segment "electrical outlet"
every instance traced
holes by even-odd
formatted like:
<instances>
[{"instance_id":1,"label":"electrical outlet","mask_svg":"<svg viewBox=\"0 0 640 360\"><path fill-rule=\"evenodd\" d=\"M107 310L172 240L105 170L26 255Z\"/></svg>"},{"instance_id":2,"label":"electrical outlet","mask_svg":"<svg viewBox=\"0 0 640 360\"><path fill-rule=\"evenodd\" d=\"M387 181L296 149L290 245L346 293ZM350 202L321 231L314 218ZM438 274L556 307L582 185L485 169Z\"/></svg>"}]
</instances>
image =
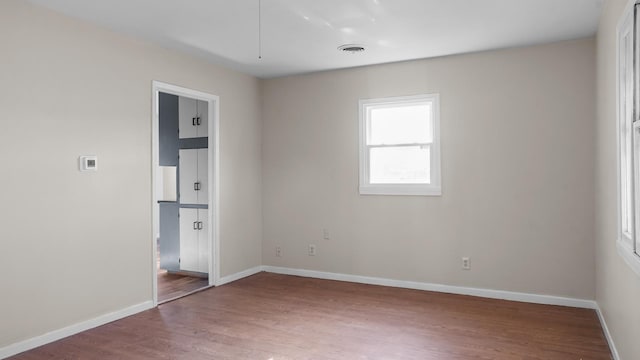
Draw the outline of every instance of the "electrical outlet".
<instances>
[{"instance_id":1,"label":"electrical outlet","mask_svg":"<svg viewBox=\"0 0 640 360\"><path fill-rule=\"evenodd\" d=\"M316 245L310 244L308 248L308 255L311 256L315 256L316 254Z\"/></svg>"},{"instance_id":2,"label":"electrical outlet","mask_svg":"<svg viewBox=\"0 0 640 360\"><path fill-rule=\"evenodd\" d=\"M470 258L468 257L462 257L462 269L465 270L470 270Z\"/></svg>"},{"instance_id":3,"label":"electrical outlet","mask_svg":"<svg viewBox=\"0 0 640 360\"><path fill-rule=\"evenodd\" d=\"M280 246L277 246L276 249L276 256L278 257L282 257L282 250Z\"/></svg>"},{"instance_id":4,"label":"electrical outlet","mask_svg":"<svg viewBox=\"0 0 640 360\"><path fill-rule=\"evenodd\" d=\"M326 229L327 228L323 229L323 238L324 240L328 240L330 239L330 235L328 230Z\"/></svg>"}]
</instances>

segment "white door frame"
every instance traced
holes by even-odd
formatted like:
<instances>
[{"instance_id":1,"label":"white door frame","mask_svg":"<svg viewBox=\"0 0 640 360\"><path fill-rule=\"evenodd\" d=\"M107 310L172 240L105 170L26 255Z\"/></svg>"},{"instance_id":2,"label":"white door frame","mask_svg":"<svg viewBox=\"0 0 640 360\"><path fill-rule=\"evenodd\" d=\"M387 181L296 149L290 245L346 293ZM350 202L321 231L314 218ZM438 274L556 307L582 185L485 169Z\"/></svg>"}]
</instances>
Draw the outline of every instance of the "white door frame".
<instances>
[{"instance_id":1,"label":"white door frame","mask_svg":"<svg viewBox=\"0 0 640 360\"><path fill-rule=\"evenodd\" d=\"M209 287L218 284L220 274L219 231L219 113L220 100L218 96L158 81L152 81L152 88L152 210L152 279L153 303L156 307L158 303L157 292L157 240L160 225L158 195L159 138L159 96L160 92L202 100L208 102L208 157L209 161L208 172L209 185L208 214L209 228L208 232L209 256Z\"/></svg>"}]
</instances>

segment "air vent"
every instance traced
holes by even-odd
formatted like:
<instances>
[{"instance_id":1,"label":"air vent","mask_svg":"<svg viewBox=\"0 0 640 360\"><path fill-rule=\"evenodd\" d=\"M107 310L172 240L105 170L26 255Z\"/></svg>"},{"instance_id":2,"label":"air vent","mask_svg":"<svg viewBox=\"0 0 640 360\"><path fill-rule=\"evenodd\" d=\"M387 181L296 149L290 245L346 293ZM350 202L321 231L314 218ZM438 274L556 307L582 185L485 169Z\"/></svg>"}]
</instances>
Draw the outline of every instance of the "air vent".
<instances>
[{"instance_id":1,"label":"air vent","mask_svg":"<svg viewBox=\"0 0 640 360\"><path fill-rule=\"evenodd\" d=\"M346 45L339 46L338 49L340 51L350 53L359 53L364 51L365 49L366 48L362 45L352 44L344 44Z\"/></svg>"}]
</instances>

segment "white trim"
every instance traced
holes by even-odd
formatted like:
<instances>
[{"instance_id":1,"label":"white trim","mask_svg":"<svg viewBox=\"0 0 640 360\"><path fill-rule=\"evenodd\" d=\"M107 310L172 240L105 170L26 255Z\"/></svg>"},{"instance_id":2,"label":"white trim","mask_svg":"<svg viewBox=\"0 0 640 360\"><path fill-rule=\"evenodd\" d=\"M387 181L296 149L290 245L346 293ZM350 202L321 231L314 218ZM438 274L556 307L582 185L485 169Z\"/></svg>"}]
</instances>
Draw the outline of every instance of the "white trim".
<instances>
[{"instance_id":1,"label":"white trim","mask_svg":"<svg viewBox=\"0 0 640 360\"><path fill-rule=\"evenodd\" d=\"M25 340L0 348L0 360L29 350L70 336L120 319L136 314L154 307L152 301L147 301L142 303L135 305L113 312L109 313L78 323L59 329Z\"/></svg>"},{"instance_id":2,"label":"white trim","mask_svg":"<svg viewBox=\"0 0 640 360\"><path fill-rule=\"evenodd\" d=\"M621 152L620 125L622 113L621 112L621 96L620 87L621 77L620 56L621 32L627 24L628 20L633 22L634 12L634 8L637 0L629 0L616 26L616 128L616 202L616 220L617 224L616 245L618 253L624 260L627 265L638 275L640 275L640 258L636 253L636 241L623 232L622 225L622 208L621 169L622 171L621 156ZM635 227L640 223L638 218L636 218L638 214L633 214ZM637 205L640 193L633 196ZM635 145L629 154L633 159ZM635 178L639 177L636 168L633 172ZM635 159L632 163L634 168L638 167ZM633 123L633 134L636 130L636 125ZM635 38L636 34L632 28L631 33ZM633 195L635 189L631 189ZM634 61L633 66L637 66ZM636 117L634 114L632 120ZM638 41L634 40L634 44ZM635 98L633 101L635 106Z\"/></svg>"},{"instance_id":3,"label":"white trim","mask_svg":"<svg viewBox=\"0 0 640 360\"><path fill-rule=\"evenodd\" d=\"M375 285L412 289L438 292L507 300L540 304L567 306L572 307L592 309L597 309L597 303L592 300L580 299L546 295L476 288L410 281L398 280L337 273L269 266L263 266L263 270L267 272L290 275L331 280L343 281Z\"/></svg>"},{"instance_id":4,"label":"white trim","mask_svg":"<svg viewBox=\"0 0 640 360\"><path fill-rule=\"evenodd\" d=\"M208 134L208 158L213 160L208 161L214 166L208 166L208 178L210 182L209 187L209 209L208 213L209 219L209 242L211 254L209 264L209 285L214 286L218 282L220 275L220 210L220 112L220 100L218 96L213 96L212 101L209 101L208 108L209 115ZM213 186L210 185L213 181Z\"/></svg>"},{"instance_id":5,"label":"white trim","mask_svg":"<svg viewBox=\"0 0 640 360\"><path fill-rule=\"evenodd\" d=\"M256 274L263 271L263 266L257 266L252 268L229 275L219 278L216 284L216 286L224 285L225 284L242 279L243 278Z\"/></svg>"},{"instance_id":6,"label":"white trim","mask_svg":"<svg viewBox=\"0 0 640 360\"><path fill-rule=\"evenodd\" d=\"M362 195L406 195L435 196L441 196L441 186L408 184L384 184L382 185L363 185L359 187L359 193Z\"/></svg>"},{"instance_id":7,"label":"white trim","mask_svg":"<svg viewBox=\"0 0 640 360\"><path fill-rule=\"evenodd\" d=\"M632 246L627 243L623 241L617 241L616 246L619 254L624 260L627 265L640 277L640 257L635 252Z\"/></svg>"},{"instance_id":8,"label":"white trim","mask_svg":"<svg viewBox=\"0 0 640 360\"><path fill-rule=\"evenodd\" d=\"M595 306L597 307L595 309L598 316L602 328L608 343L611 353L613 357L613 360L619 360L621 359L619 355L611 334L601 310L599 306Z\"/></svg>"},{"instance_id":9,"label":"white trim","mask_svg":"<svg viewBox=\"0 0 640 360\"><path fill-rule=\"evenodd\" d=\"M158 177L159 157L159 109L158 92L155 81L152 84L152 129L151 142L152 162L151 164L152 184L152 257L151 268L152 266L152 302L154 307L158 305L157 282L157 244L159 233L160 217L157 190L159 183Z\"/></svg>"},{"instance_id":10,"label":"white trim","mask_svg":"<svg viewBox=\"0 0 640 360\"><path fill-rule=\"evenodd\" d=\"M159 122L158 93L163 92L175 95L188 97L208 102L208 152L209 164L208 168L209 190L209 197L208 201L209 209L208 213L209 229L208 237L209 243L209 286L217 284L220 271L220 247L219 243L220 231L219 196L220 174L219 147L220 100L218 96L154 80L152 84L152 212L153 219L152 224L152 241L153 245L152 264L152 293L154 306L158 305L157 294L157 273L156 269L157 259L157 236L159 232L159 209L156 192L157 180L156 166L159 162L159 151L158 147L159 135L158 126Z\"/></svg>"},{"instance_id":11,"label":"white trim","mask_svg":"<svg viewBox=\"0 0 640 360\"><path fill-rule=\"evenodd\" d=\"M360 99L358 103L359 129L359 194L364 195L406 195L441 196L441 176L440 117L440 95L436 93L432 94L425 94L408 96L390 97L371 99ZM404 103L414 103L417 102L430 102L432 106L433 134L433 140L430 145L431 153L431 161L430 166L431 180L431 184L371 184L369 181L369 147L367 143L367 108L376 106L393 105L398 105Z\"/></svg>"}]
</instances>

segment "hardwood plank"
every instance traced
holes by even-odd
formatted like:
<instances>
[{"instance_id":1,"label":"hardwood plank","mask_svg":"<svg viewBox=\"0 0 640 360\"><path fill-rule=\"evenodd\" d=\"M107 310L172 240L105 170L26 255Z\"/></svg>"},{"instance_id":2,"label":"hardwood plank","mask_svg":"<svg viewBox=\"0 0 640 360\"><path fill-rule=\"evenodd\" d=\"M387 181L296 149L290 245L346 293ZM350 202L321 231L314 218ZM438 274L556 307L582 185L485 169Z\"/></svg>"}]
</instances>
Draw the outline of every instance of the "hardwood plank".
<instances>
[{"instance_id":1,"label":"hardwood plank","mask_svg":"<svg viewBox=\"0 0 640 360\"><path fill-rule=\"evenodd\" d=\"M270 360L291 359L503 359L588 360L611 359L611 354L594 310L534 304L315 279L266 273L261 273L220 287L206 290L141 313L18 355L12 359L252 359Z\"/></svg>"},{"instance_id":2,"label":"hardwood plank","mask_svg":"<svg viewBox=\"0 0 640 360\"><path fill-rule=\"evenodd\" d=\"M168 273L166 270L158 270L157 278L158 280L158 301L161 302L187 294L195 290L209 286L207 278Z\"/></svg>"}]
</instances>

